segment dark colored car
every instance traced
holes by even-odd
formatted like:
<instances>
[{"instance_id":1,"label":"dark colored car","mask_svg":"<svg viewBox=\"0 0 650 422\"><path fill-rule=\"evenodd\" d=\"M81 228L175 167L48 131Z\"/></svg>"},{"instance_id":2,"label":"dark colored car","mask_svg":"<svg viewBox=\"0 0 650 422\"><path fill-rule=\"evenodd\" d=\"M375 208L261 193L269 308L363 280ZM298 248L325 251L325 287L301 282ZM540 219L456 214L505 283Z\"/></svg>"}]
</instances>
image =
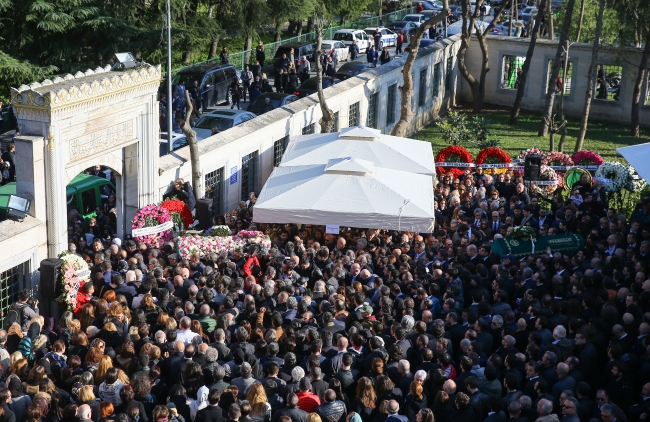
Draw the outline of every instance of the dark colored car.
<instances>
[{"instance_id":1,"label":"dark colored car","mask_svg":"<svg viewBox=\"0 0 650 422\"><path fill-rule=\"evenodd\" d=\"M449 21L452 23L457 21L461 19L462 17L462 6L454 5L453 6L449 6L450 12Z\"/></svg>"},{"instance_id":2,"label":"dark colored car","mask_svg":"<svg viewBox=\"0 0 650 422\"><path fill-rule=\"evenodd\" d=\"M421 49L422 48L427 47L431 45L436 43L436 40L434 39L421 39L419 48ZM408 46L407 45L404 49L404 52L408 52L410 51L410 47Z\"/></svg>"},{"instance_id":3,"label":"dark colored car","mask_svg":"<svg viewBox=\"0 0 650 422\"><path fill-rule=\"evenodd\" d=\"M238 77L237 73L232 65L216 65L205 64L188 67L182 70L173 78L172 83L174 86L184 79L186 88L193 86L194 81L198 81L201 95L201 103L198 110L202 111L210 107L223 103L231 104L231 96L229 87L233 81L237 81Z\"/></svg>"},{"instance_id":4,"label":"dark colored car","mask_svg":"<svg viewBox=\"0 0 650 422\"><path fill-rule=\"evenodd\" d=\"M249 105L246 110L255 114L260 115L272 110L283 106L298 100L299 98L295 95L291 94L279 93L265 93L256 98L254 102ZM270 106L267 110L266 103L266 98L270 98Z\"/></svg>"},{"instance_id":5,"label":"dark colored car","mask_svg":"<svg viewBox=\"0 0 650 422\"><path fill-rule=\"evenodd\" d=\"M299 98L303 98L317 92L317 77L315 76L310 78L300 85L298 89L293 94L299 97ZM340 80L335 78L324 76L323 79L323 89L327 88L335 84L340 82Z\"/></svg>"},{"instance_id":6,"label":"dark colored car","mask_svg":"<svg viewBox=\"0 0 650 422\"><path fill-rule=\"evenodd\" d=\"M393 21L386 27L397 33L404 31L408 42L410 39L410 37L414 35L419 25L413 22L409 21Z\"/></svg>"},{"instance_id":7,"label":"dark colored car","mask_svg":"<svg viewBox=\"0 0 650 422\"><path fill-rule=\"evenodd\" d=\"M273 61L274 67L279 68L279 63L282 58L282 54L286 54L287 58L289 58L292 47L294 51L294 62L297 68L299 58L306 56L309 61L312 62L314 61L314 54L315 48L313 43L307 42L290 42L292 43L281 44L276 51Z\"/></svg>"},{"instance_id":8,"label":"dark colored car","mask_svg":"<svg viewBox=\"0 0 650 422\"><path fill-rule=\"evenodd\" d=\"M339 69L334 75L335 78L342 81L355 76L364 71L369 65L369 63L362 61L353 61L343 65Z\"/></svg>"}]
</instances>

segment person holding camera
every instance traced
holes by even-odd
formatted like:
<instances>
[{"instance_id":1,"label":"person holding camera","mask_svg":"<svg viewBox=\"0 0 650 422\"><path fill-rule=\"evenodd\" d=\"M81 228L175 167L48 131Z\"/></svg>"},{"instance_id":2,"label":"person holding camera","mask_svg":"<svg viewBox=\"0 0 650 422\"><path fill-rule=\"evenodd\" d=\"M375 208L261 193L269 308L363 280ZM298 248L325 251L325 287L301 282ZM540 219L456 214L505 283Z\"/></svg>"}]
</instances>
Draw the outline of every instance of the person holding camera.
<instances>
[{"instance_id":1,"label":"person holding camera","mask_svg":"<svg viewBox=\"0 0 650 422\"><path fill-rule=\"evenodd\" d=\"M174 199L180 200L184 202L192 212L195 208L196 202L192 186L189 182L185 182L182 178L178 178L177 180L170 184L167 190L163 196L163 200Z\"/></svg>"},{"instance_id":2,"label":"person holding camera","mask_svg":"<svg viewBox=\"0 0 650 422\"><path fill-rule=\"evenodd\" d=\"M29 290L23 289L18 294L18 301L12 304L7 311L5 316L4 325L6 329L14 323L20 324L22 332L27 332L29 328L29 323L32 317L39 315L38 300L34 300Z\"/></svg>"}]
</instances>

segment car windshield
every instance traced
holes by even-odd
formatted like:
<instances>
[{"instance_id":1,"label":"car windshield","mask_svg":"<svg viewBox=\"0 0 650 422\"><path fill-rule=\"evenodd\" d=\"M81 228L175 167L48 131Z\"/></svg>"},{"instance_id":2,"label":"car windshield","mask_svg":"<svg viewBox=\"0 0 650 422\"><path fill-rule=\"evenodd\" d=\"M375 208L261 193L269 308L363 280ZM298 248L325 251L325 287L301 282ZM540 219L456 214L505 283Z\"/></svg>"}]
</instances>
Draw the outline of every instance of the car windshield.
<instances>
[{"instance_id":1,"label":"car windshield","mask_svg":"<svg viewBox=\"0 0 650 422\"><path fill-rule=\"evenodd\" d=\"M327 43L323 43L321 47L323 51L324 50L331 50L333 48L332 44Z\"/></svg>"},{"instance_id":2,"label":"car windshield","mask_svg":"<svg viewBox=\"0 0 650 422\"><path fill-rule=\"evenodd\" d=\"M389 27L389 28L394 30L397 29L397 30L402 29L406 25L403 23L392 23Z\"/></svg>"},{"instance_id":3,"label":"car windshield","mask_svg":"<svg viewBox=\"0 0 650 422\"><path fill-rule=\"evenodd\" d=\"M261 114L266 112L277 108L281 106L282 98L270 98L270 110L267 110L265 104L265 98L260 97L254 101L247 109L247 111L252 112L257 114Z\"/></svg>"},{"instance_id":4,"label":"car windshield","mask_svg":"<svg viewBox=\"0 0 650 422\"><path fill-rule=\"evenodd\" d=\"M353 39L352 34L350 33L335 33L333 39L339 41L352 41Z\"/></svg>"},{"instance_id":5,"label":"car windshield","mask_svg":"<svg viewBox=\"0 0 650 422\"><path fill-rule=\"evenodd\" d=\"M366 34L373 36L374 34L374 30L372 29L367 29L365 30Z\"/></svg>"},{"instance_id":6,"label":"car windshield","mask_svg":"<svg viewBox=\"0 0 650 422\"><path fill-rule=\"evenodd\" d=\"M312 89L316 89L317 85L317 78L313 77L304 82L299 88L302 89L306 89L310 90ZM331 85L329 79L330 78L324 77L323 80L323 88L327 88Z\"/></svg>"},{"instance_id":7,"label":"car windshield","mask_svg":"<svg viewBox=\"0 0 650 422\"><path fill-rule=\"evenodd\" d=\"M420 17L418 16L405 16L404 19L405 20L407 21L418 22L420 21Z\"/></svg>"},{"instance_id":8,"label":"car windshield","mask_svg":"<svg viewBox=\"0 0 650 422\"><path fill-rule=\"evenodd\" d=\"M203 73L178 73L172 80L172 85L178 85L181 81L185 81L187 86L191 86L196 79L200 83L203 79Z\"/></svg>"},{"instance_id":9,"label":"car windshield","mask_svg":"<svg viewBox=\"0 0 650 422\"><path fill-rule=\"evenodd\" d=\"M205 116L196 123L195 127L201 129L210 129L216 128L220 131L223 131L233 127L234 122L233 119L219 116Z\"/></svg>"}]
</instances>

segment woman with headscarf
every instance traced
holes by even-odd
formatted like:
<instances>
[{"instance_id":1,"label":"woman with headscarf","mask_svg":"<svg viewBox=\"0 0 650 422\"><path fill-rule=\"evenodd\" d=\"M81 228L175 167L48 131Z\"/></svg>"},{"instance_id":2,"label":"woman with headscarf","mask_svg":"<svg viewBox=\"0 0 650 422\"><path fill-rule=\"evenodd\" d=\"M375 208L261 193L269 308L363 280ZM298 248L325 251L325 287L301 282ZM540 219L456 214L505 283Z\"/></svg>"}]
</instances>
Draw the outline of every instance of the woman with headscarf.
<instances>
[{"instance_id":1,"label":"woman with headscarf","mask_svg":"<svg viewBox=\"0 0 650 422\"><path fill-rule=\"evenodd\" d=\"M194 421L196 417L197 412L202 409L208 406L208 398L209 390L206 386L202 386L197 392L197 397L195 400L191 400L189 404L190 416L192 421Z\"/></svg>"},{"instance_id":2,"label":"woman with headscarf","mask_svg":"<svg viewBox=\"0 0 650 422\"><path fill-rule=\"evenodd\" d=\"M16 416L16 421L22 421L26 409L32 404L32 400L28 395L24 394L22 384L19 378L15 375L11 375L6 383L12 396L11 400L8 404L9 409L13 411Z\"/></svg>"}]
</instances>

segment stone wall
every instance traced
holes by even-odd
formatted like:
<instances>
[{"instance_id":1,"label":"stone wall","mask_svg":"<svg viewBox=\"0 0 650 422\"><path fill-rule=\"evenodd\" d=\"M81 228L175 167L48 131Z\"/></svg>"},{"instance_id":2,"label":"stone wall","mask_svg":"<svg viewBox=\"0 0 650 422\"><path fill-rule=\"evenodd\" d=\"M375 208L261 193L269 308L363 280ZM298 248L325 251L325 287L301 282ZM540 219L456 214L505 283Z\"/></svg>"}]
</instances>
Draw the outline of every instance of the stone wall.
<instances>
[{"instance_id":1,"label":"stone wall","mask_svg":"<svg viewBox=\"0 0 650 422\"><path fill-rule=\"evenodd\" d=\"M274 168L276 157L274 147L287 136L297 136L303 134L303 129L314 125L314 133L320 132L319 120L323 117L315 94L265 114L234 128L199 142L201 161L201 172L204 176L218 169L223 169L222 207L224 211L235 208L242 195L242 158L256 151L259 156L256 166L254 187L257 194ZM347 80L325 90L328 105L338 116L338 129L348 127L355 120L350 116L351 111L358 110L358 124L369 125L369 103L372 95L376 93L376 117L374 126L384 133L389 133L399 118L400 93L398 88L402 83L402 70L405 54L387 64L364 72L358 76ZM444 41L420 50L413 68L414 82L413 107L415 114L410 133L414 132L444 113L450 105L454 103L456 80L459 76L456 71L456 54L460 45L458 35ZM171 181L179 177L191 181L191 169L189 147L185 147L161 158L159 184L161 197ZM421 75L426 78L423 97L419 97ZM389 90L395 92L393 107L388 106ZM391 122L386 116L390 108L394 111L394 118ZM449 59L452 71L447 73ZM202 188L196 196L203 197ZM436 84L434 74L438 78Z\"/></svg>"},{"instance_id":2,"label":"stone wall","mask_svg":"<svg viewBox=\"0 0 650 422\"><path fill-rule=\"evenodd\" d=\"M598 64L608 66L613 70L622 70L622 77L620 87L620 97L618 101L597 99L591 102L590 119L603 120L619 122L630 122L633 91L642 50L630 47L610 46L600 46ZM506 71L504 56L525 57L530 40L522 38L510 38L502 36L488 36L488 51L491 69L487 75L485 91L485 102L505 106L513 106L517 89L503 88L502 79ZM549 62L555 58L558 41L538 40L532 61L522 104L523 109L531 111L542 111L544 107L548 80L551 72ZM588 80L588 74L592 53L592 44L576 43L569 48L569 58L572 68L567 74L570 78L570 92L565 95L564 110L566 115L578 118L582 116ZM472 74L479 76L482 57L479 45L474 38L467 53L467 65ZM647 104L648 84L646 79L642 86L640 121L643 126L650 126L650 108ZM472 102L470 87L463 78L459 76L458 100ZM560 96L556 96L556 105Z\"/></svg>"}]
</instances>

